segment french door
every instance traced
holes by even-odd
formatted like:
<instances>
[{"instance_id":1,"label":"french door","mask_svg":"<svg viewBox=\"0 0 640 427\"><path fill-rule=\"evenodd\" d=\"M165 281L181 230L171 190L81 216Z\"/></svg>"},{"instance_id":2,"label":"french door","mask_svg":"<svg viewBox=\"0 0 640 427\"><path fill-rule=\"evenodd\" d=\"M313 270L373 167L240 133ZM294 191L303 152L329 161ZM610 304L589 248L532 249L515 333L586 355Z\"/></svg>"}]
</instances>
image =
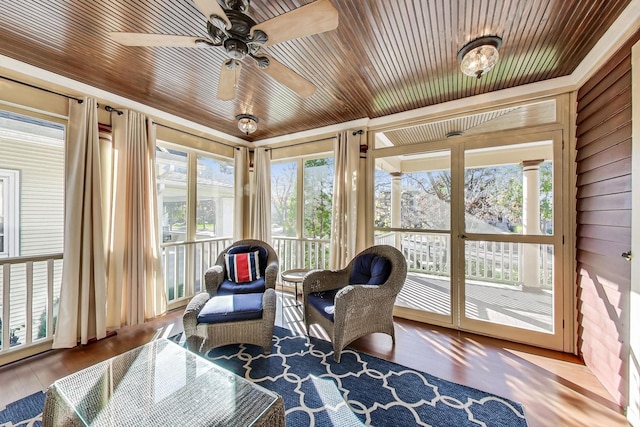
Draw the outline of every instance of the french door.
<instances>
[{"instance_id":1,"label":"french door","mask_svg":"<svg viewBox=\"0 0 640 427\"><path fill-rule=\"evenodd\" d=\"M457 164L456 232L454 243L456 253L458 326L462 329L550 348L561 350L563 346L562 322L563 318L562 259L562 202L560 198L562 183L562 144L560 131L545 134L515 135L495 141L465 141L457 151Z\"/></svg>"},{"instance_id":2,"label":"french door","mask_svg":"<svg viewBox=\"0 0 640 427\"><path fill-rule=\"evenodd\" d=\"M562 134L553 132L527 134L508 133L498 137L463 138L439 145L420 145L380 150L375 160L375 242L395 245L405 255L409 269L407 281L396 302L396 315L436 324L559 350L563 348L563 315L562 262L562 191Z\"/></svg>"}]
</instances>

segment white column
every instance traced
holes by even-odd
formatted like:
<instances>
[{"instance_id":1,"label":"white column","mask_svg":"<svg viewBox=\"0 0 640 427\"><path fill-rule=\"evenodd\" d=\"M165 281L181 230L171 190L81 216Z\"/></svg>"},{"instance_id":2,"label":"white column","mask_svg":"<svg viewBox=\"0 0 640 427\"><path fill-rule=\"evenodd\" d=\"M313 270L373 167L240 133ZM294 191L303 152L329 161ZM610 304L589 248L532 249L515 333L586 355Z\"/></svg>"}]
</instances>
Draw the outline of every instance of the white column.
<instances>
[{"instance_id":1,"label":"white column","mask_svg":"<svg viewBox=\"0 0 640 427\"><path fill-rule=\"evenodd\" d=\"M402 172L394 172L390 173L391 177L391 228L400 228L401 224L401 195L402 189L401 184ZM401 238L399 233L394 233L395 237L395 241L394 246L400 250Z\"/></svg>"},{"instance_id":2,"label":"white column","mask_svg":"<svg viewBox=\"0 0 640 427\"><path fill-rule=\"evenodd\" d=\"M544 160L530 160L522 162L523 168L523 234L535 235L541 233L540 228L539 180L539 166ZM522 274L522 281L524 286L530 288L540 288L540 249L538 244L527 244L523 247Z\"/></svg>"}]
</instances>

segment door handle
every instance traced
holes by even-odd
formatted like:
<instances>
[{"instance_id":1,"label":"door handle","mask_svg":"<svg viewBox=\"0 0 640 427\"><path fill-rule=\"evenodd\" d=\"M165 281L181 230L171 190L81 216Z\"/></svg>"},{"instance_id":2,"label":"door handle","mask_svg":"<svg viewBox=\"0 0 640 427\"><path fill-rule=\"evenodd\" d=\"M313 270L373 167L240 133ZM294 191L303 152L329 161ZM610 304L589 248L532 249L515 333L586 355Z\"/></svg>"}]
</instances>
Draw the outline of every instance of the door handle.
<instances>
[{"instance_id":1,"label":"door handle","mask_svg":"<svg viewBox=\"0 0 640 427\"><path fill-rule=\"evenodd\" d=\"M467 239L468 237L467 235L463 234L459 235L459 238L462 239Z\"/></svg>"},{"instance_id":2,"label":"door handle","mask_svg":"<svg viewBox=\"0 0 640 427\"><path fill-rule=\"evenodd\" d=\"M632 255L631 251L629 251L621 254L621 256L627 260L627 261L631 261L632 257Z\"/></svg>"}]
</instances>

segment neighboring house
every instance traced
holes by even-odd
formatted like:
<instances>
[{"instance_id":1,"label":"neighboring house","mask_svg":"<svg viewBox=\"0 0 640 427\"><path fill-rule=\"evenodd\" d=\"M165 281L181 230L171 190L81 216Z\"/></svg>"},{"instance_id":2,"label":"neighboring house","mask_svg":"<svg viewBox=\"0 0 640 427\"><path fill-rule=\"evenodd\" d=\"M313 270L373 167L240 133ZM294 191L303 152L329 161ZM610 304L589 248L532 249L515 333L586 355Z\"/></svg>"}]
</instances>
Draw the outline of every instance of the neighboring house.
<instances>
[{"instance_id":1,"label":"neighboring house","mask_svg":"<svg viewBox=\"0 0 640 427\"><path fill-rule=\"evenodd\" d=\"M2 219L0 223L0 258L31 257L63 253L64 208L64 137L65 127L61 124L0 110L0 209ZM39 339L40 321L47 304L47 272L45 263L34 262L32 277L28 277L25 264L11 265L11 276L8 280L11 290L9 307L11 322L9 327L24 343L25 337L25 316L32 316L34 323L31 340ZM54 273L54 295L58 295L62 260L56 260ZM27 280L34 282L32 313L27 314ZM0 300L0 318L6 305L5 301ZM4 280L3 273L0 269L0 283Z\"/></svg>"}]
</instances>

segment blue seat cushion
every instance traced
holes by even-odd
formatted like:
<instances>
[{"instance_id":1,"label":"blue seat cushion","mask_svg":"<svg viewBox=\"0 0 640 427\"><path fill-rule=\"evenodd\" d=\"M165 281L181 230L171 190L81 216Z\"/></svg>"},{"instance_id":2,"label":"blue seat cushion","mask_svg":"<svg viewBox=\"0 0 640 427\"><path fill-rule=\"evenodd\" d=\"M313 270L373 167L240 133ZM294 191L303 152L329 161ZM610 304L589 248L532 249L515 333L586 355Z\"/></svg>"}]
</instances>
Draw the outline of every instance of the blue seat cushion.
<instances>
[{"instance_id":1,"label":"blue seat cushion","mask_svg":"<svg viewBox=\"0 0 640 427\"><path fill-rule=\"evenodd\" d=\"M198 323L218 323L260 319L262 316L262 303L263 293L253 293L251 294L244 294L220 296L216 296L210 299L201 310L198 316Z\"/></svg>"},{"instance_id":2,"label":"blue seat cushion","mask_svg":"<svg viewBox=\"0 0 640 427\"><path fill-rule=\"evenodd\" d=\"M325 317L331 321L334 321L335 298L336 294L342 289L333 290L311 293L307 296L307 302L313 307L317 310Z\"/></svg>"},{"instance_id":3,"label":"blue seat cushion","mask_svg":"<svg viewBox=\"0 0 640 427\"><path fill-rule=\"evenodd\" d=\"M391 272L391 264L387 258L374 254L369 253L358 256L355 260L352 269L349 284L383 285L386 282Z\"/></svg>"},{"instance_id":4,"label":"blue seat cushion","mask_svg":"<svg viewBox=\"0 0 640 427\"><path fill-rule=\"evenodd\" d=\"M218 295L246 294L257 293L263 293L266 289L264 276L260 278L250 282L238 283L228 280L224 280L220 285L218 289Z\"/></svg>"}]
</instances>

